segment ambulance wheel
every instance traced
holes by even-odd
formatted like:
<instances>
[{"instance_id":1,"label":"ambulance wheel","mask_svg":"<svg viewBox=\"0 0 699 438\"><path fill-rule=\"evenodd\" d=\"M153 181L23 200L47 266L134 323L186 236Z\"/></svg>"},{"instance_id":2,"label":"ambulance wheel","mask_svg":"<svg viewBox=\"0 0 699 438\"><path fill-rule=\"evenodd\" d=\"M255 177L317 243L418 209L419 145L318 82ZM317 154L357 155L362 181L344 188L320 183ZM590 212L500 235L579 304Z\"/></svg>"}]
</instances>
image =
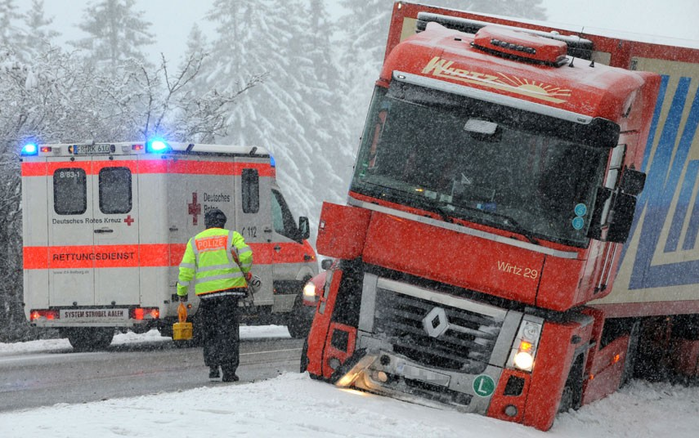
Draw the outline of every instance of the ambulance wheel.
<instances>
[{"instance_id":1,"label":"ambulance wheel","mask_svg":"<svg viewBox=\"0 0 699 438\"><path fill-rule=\"evenodd\" d=\"M296 299L292 311L288 314L287 327L292 338L299 339L306 338L310 330L312 324L315 308L303 305L301 294Z\"/></svg>"},{"instance_id":2,"label":"ambulance wheel","mask_svg":"<svg viewBox=\"0 0 699 438\"><path fill-rule=\"evenodd\" d=\"M76 351L93 351L104 350L111 344L114 334L115 329L112 327L92 327L88 328L76 328L66 329L66 334L70 343Z\"/></svg>"}]
</instances>

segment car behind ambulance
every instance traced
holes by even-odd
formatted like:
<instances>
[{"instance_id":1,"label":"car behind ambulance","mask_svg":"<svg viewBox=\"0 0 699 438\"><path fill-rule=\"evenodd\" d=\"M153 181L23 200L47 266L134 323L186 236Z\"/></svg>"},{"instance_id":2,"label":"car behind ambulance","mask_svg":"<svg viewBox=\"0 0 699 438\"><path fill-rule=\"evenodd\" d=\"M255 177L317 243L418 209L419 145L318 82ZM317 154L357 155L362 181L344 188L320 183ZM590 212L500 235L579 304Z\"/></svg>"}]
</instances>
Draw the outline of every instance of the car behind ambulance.
<instances>
[{"instance_id":1,"label":"car behind ambulance","mask_svg":"<svg viewBox=\"0 0 699 438\"><path fill-rule=\"evenodd\" d=\"M156 326L163 335L170 336L177 313L176 284L179 264L188 239L204 229L204 214L213 207L222 210L229 219L225 227L240 232L253 250L254 260L253 273L262 280L262 286L243 310L243 323L277 323L287 325L292 336L303 337L310 326L309 313L304 309L301 291L307 280L317 273L316 255L309 242L309 225L307 217L294 219L276 182L274 159L264 148L161 142L143 143L25 145L21 153L24 255L24 304L26 317L34 326L58 328L76 349L100 349L109 345L116 328L143 331ZM198 300L190 294L190 317L197 314Z\"/></svg>"}]
</instances>

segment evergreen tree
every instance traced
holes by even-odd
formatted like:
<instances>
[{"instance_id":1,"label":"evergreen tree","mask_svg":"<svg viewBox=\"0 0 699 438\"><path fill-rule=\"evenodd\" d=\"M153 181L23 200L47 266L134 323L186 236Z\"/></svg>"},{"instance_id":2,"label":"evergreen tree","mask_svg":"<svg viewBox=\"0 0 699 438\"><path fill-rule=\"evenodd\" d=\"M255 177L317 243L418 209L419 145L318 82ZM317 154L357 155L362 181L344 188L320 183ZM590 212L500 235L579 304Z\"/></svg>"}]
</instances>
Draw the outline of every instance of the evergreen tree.
<instances>
[{"instance_id":1,"label":"evergreen tree","mask_svg":"<svg viewBox=\"0 0 699 438\"><path fill-rule=\"evenodd\" d=\"M4 47L13 50L19 56L23 52L21 49L22 33L17 24L22 15L17 12L17 7L15 4L15 0L0 0L0 48Z\"/></svg>"},{"instance_id":2,"label":"evergreen tree","mask_svg":"<svg viewBox=\"0 0 699 438\"><path fill-rule=\"evenodd\" d=\"M310 62L310 69L308 76L310 80L302 90L302 99L308 103L312 110L311 115L304 118L304 129L312 146L311 169L316 176L313 182L312 192L316 202L309 214L313 217L318 216L323 201L341 202L345 198L354 155L354 147L350 142L345 117L346 112L343 106L343 85L338 63L335 58L338 54L332 39L334 33L333 24L328 17L325 0L311 0L308 15L310 19L304 50L308 55Z\"/></svg>"},{"instance_id":3,"label":"evergreen tree","mask_svg":"<svg viewBox=\"0 0 699 438\"><path fill-rule=\"evenodd\" d=\"M542 20L546 19L545 9L541 6L542 0L502 0L498 1L494 0L431 0L429 4L473 12L491 14L508 17L515 17Z\"/></svg>"},{"instance_id":4,"label":"evergreen tree","mask_svg":"<svg viewBox=\"0 0 699 438\"><path fill-rule=\"evenodd\" d=\"M27 58L34 57L47 50L54 39L58 37L60 33L48 27L53 23L53 18L46 18L44 10L44 0L32 0L32 8L24 14L24 22L27 28L27 31L24 37L24 47L27 52Z\"/></svg>"},{"instance_id":5,"label":"evergreen tree","mask_svg":"<svg viewBox=\"0 0 699 438\"><path fill-rule=\"evenodd\" d=\"M84 18L79 27L90 36L70 44L86 51L88 60L95 64L115 71L125 60L133 59L140 64L148 64L142 51L143 47L154 43L154 35L148 31L152 23L143 20L143 12L134 10L135 0L102 0L94 4L89 5L83 14Z\"/></svg>"},{"instance_id":6,"label":"evergreen tree","mask_svg":"<svg viewBox=\"0 0 699 438\"><path fill-rule=\"evenodd\" d=\"M383 62L393 4L393 0L341 0L341 4L350 12L340 19L340 27L344 33L344 45L341 60L344 81L343 106L347 110L346 118L352 150L356 150L373 89L374 83L378 78Z\"/></svg>"},{"instance_id":7,"label":"evergreen tree","mask_svg":"<svg viewBox=\"0 0 699 438\"><path fill-rule=\"evenodd\" d=\"M311 62L306 52L307 46L304 40L309 36L302 3L298 0L266 0L262 1L240 0L216 0L208 18L217 23L217 38L213 43L212 53L209 59L209 87L225 90L236 88L253 76L263 75L263 82L240 98L226 122L228 135L218 140L240 145L261 146L271 151L278 164L278 177L293 211L297 214L310 212L317 203L312 193L314 175L311 168L313 148L307 135L305 119L314 120L313 109L302 96L303 89L311 80Z\"/></svg>"}]
</instances>

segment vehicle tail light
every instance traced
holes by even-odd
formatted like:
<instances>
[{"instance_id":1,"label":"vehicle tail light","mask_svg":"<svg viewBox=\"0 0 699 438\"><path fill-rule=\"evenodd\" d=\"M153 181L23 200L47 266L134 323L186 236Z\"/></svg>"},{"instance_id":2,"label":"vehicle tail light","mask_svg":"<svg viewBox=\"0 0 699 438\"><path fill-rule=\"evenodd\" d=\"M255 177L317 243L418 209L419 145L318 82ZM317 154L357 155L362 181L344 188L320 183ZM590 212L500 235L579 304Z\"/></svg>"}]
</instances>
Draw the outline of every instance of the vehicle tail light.
<instances>
[{"instance_id":1,"label":"vehicle tail light","mask_svg":"<svg viewBox=\"0 0 699 438\"><path fill-rule=\"evenodd\" d=\"M52 309L33 309L30 313L30 322L32 322L41 319L52 320L59 319L59 314L58 310Z\"/></svg>"},{"instance_id":2,"label":"vehicle tail light","mask_svg":"<svg viewBox=\"0 0 699 438\"><path fill-rule=\"evenodd\" d=\"M130 318L137 320L150 320L159 318L159 308L135 308L130 311Z\"/></svg>"}]
</instances>

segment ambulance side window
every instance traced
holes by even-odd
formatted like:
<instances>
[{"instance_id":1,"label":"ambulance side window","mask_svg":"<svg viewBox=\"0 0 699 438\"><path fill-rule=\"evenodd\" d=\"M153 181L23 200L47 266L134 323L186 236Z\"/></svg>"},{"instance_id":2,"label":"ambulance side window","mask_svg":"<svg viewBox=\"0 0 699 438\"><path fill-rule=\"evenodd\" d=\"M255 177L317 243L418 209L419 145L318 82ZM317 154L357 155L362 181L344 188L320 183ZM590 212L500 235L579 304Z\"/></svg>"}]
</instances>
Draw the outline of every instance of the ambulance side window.
<instances>
[{"instance_id":1,"label":"ambulance side window","mask_svg":"<svg viewBox=\"0 0 699 438\"><path fill-rule=\"evenodd\" d=\"M273 226L276 232L293 240L300 241L298 228L288 207L281 193L275 190L272 190L272 214Z\"/></svg>"},{"instance_id":2,"label":"ambulance side window","mask_svg":"<svg viewBox=\"0 0 699 438\"><path fill-rule=\"evenodd\" d=\"M243 169L242 174L242 208L244 213L257 213L259 210L259 175L257 169Z\"/></svg>"},{"instance_id":3,"label":"ambulance side window","mask_svg":"<svg viewBox=\"0 0 699 438\"><path fill-rule=\"evenodd\" d=\"M99 173L99 205L101 213L110 214L121 214L130 212L132 208L132 178L131 171L127 168L121 167L102 168Z\"/></svg>"},{"instance_id":4,"label":"ambulance side window","mask_svg":"<svg viewBox=\"0 0 699 438\"><path fill-rule=\"evenodd\" d=\"M76 215L85 213L87 208L87 193L86 174L83 169L75 168L61 168L56 170L53 176L54 202L54 209L57 214L62 215Z\"/></svg>"}]
</instances>

